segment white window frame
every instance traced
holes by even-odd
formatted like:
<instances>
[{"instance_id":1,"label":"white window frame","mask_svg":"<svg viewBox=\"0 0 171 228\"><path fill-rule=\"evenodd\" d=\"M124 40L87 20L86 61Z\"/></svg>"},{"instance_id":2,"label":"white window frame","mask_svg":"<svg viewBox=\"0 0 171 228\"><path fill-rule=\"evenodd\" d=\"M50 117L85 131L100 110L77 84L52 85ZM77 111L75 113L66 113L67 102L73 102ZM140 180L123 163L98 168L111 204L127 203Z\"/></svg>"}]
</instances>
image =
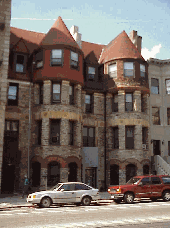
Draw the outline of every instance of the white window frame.
<instances>
[{"instance_id":1,"label":"white window frame","mask_svg":"<svg viewBox=\"0 0 171 228\"><path fill-rule=\"evenodd\" d=\"M112 63L114 64L108 65L108 72L109 76L113 78L117 78L117 63Z\"/></svg>"},{"instance_id":2,"label":"white window frame","mask_svg":"<svg viewBox=\"0 0 171 228\"><path fill-rule=\"evenodd\" d=\"M170 94L170 79L166 79L165 82L166 90L166 94ZM166 82L169 81L169 83Z\"/></svg>"},{"instance_id":3,"label":"white window frame","mask_svg":"<svg viewBox=\"0 0 171 228\"><path fill-rule=\"evenodd\" d=\"M53 49L51 52L51 66L62 65L62 59L63 53L62 49Z\"/></svg>"},{"instance_id":4,"label":"white window frame","mask_svg":"<svg viewBox=\"0 0 171 228\"><path fill-rule=\"evenodd\" d=\"M134 77L134 62L124 62L124 77ZM125 72L129 71L127 70L132 71L133 74L131 75L129 75Z\"/></svg>"},{"instance_id":5,"label":"white window frame","mask_svg":"<svg viewBox=\"0 0 171 228\"><path fill-rule=\"evenodd\" d=\"M71 51L71 61L70 65L75 68L79 67L78 66L78 53Z\"/></svg>"},{"instance_id":6,"label":"white window frame","mask_svg":"<svg viewBox=\"0 0 171 228\"><path fill-rule=\"evenodd\" d=\"M146 73L145 69L145 65L144 64L140 64L140 75L141 77L145 77L145 71Z\"/></svg>"},{"instance_id":7,"label":"white window frame","mask_svg":"<svg viewBox=\"0 0 171 228\"><path fill-rule=\"evenodd\" d=\"M89 65L88 70L88 79L90 80L94 80L95 76L96 69L94 68L96 67L90 67Z\"/></svg>"}]
</instances>

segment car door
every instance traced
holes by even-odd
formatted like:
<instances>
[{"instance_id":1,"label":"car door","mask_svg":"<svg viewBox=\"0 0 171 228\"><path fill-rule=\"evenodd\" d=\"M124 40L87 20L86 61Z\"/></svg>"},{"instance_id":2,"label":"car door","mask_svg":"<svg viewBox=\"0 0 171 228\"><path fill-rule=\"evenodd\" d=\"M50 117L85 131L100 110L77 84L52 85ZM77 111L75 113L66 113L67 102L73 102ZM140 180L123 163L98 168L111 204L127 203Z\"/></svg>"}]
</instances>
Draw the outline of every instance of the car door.
<instances>
[{"instance_id":1,"label":"car door","mask_svg":"<svg viewBox=\"0 0 171 228\"><path fill-rule=\"evenodd\" d=\"M75 185L73 184L63 184L55 193L54 203L70 203L75 201L75 193L74 188L75 190Z\"/></svg>"},{"instance_id":2,"label":"car door","mask_svg":"<svg viewBox=\"0 0 171 228\"><path fill-rule=\"evenodd\" d=\"M75 183L76 195L76 202L81 202L83 196L86 195L91 195L91 188L84 184L80 183L76 184Z\"/></svg>"},{"instance_id":3,"label":"car door","mask_svg":"<svg viewBox=\"0 0 171 228\"><path fill-rule=\"evenodd\" d=\"M151 190L150 179L149 177L144 177L144 179L143 177L138 185L137 184L136 191L136 197L139 198L150 198L151 194Z\"/></svg>"},{"instance_id":4,"label":"car door","mask_svg":"<svg viewBox=\"0 0 171 228\"><path fill-rule=\"evenodd\" d=\"M163 185L160 179L160 177L154 176L156 177L151 177L151 197L160 197L162 193L162 191Z\"/></svg>"}]
</instances>

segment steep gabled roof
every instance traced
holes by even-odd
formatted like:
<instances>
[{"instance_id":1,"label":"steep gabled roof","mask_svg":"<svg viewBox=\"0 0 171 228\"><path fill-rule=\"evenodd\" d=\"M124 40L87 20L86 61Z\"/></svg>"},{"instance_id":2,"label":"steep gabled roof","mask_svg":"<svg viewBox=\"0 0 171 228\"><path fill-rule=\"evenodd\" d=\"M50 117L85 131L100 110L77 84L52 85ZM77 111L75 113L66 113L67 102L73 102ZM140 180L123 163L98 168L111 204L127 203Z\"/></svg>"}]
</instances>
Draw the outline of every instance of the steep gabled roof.
<instances>
[{"instance_id":1,"label":"steep gabled roof","mask_svg":"<svg viewBox=\"0 0 171 228\"><path fill-rule=\"evenodd\" d=\"M99 58L103 48L105 47L105 45L92 43L84 41L82 41L82 50L84 54L84 58L85 57L93 51L97 59L99 60Z\"/></svg>"},{"instance_id":2,"label":"steep gabled roof","mask_svg":"<svg viewBox=\"0 0 171 228\"><path fill-rule=\"evenodd\" d=\"M121 33L107 45L104 49L100 58L100 63L104 63L113 59L130 58L137 59L141 59L144 61L145 61L143 57L141 55L138 50L132 42L124 30L122 33Z\"/></svg>"},{"instance_id":3,"label":"steep gabled roof","mask_svg":"<svg viewBox=\"0 0 171 228\"><path fill-rule=\"evenodd\" d=\"M58 17L58 18L55 22L51 28L42 40L40 44L41 45L46 45L63 44L67 44L71 46L73 46L79 48L78 44L76 42L70 33L63 21L61 17Z\"/></svg>"}]
</instances>

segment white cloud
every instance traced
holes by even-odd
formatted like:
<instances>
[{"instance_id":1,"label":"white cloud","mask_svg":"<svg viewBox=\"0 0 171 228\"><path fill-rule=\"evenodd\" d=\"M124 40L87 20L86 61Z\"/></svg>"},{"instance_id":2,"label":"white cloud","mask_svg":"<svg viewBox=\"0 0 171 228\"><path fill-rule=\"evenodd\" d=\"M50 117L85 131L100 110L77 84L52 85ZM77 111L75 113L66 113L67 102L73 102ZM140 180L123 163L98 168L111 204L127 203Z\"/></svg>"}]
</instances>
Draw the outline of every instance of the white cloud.
<instances>
[{"instance_id":1,"label":"white cloud","mask_svg":"<svg viewBox=\"0 0 171 228\"><path fill-rule=\"evenodd\" d=\"M156 45L152 47L151 52L150 50L146 48L142 48L141 53L145 60L149 59L150 58L156 58L156 56L159 52L160 54L160 48L161 50L162 46L161 44L157 45Z\"/></svg>"}]
</instances>

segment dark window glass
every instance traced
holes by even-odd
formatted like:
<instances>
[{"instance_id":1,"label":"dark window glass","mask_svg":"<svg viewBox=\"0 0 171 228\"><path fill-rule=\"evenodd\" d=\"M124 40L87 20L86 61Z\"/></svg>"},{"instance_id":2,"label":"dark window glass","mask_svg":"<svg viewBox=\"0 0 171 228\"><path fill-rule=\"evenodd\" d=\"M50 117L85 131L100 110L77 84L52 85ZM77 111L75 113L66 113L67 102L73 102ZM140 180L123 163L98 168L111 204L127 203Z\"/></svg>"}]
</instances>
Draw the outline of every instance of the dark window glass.
<instances>
[{"instance_id":1,"label":"dark window glass","mask_svg":"<svg viewBox=\"0 0 171 228\"><path fill-rule=\"evenodd\" d=\"M75 190L91 190L91 188L90 187L83 184L75 184Z\"/></svg>"},{"instance_id":2,"label":"dark window glass","mask_svg":"<svg viewBox=\"0 0 171 228\"><path fill-rule=\"evenodd\" d=\"M18 104L18 84L14 83L10 83L9 85L8 94L8 105L15 106L19 105Z\"/></svg>"},{"instance_id":3,"label":"dark window glass","mask_svg":"<svg viewBox=\"0 0 171 228\"><path fill-rule=\"evenodd\" d=\"M75 184L63 184L60 189L60 190L63 189L65 190L63 191L74 191L75 189Z\"/></svg>"},{"instance_id":4,"label":"dark window glass","mask_svg":"<svg viewBox=\"0 0 171 228\"><path fill-rule=\"evenodd\" d=\"M69 122L70 126L69 137L70 142L69 140L69 145L74 145L74 122L72 121Z\"/></svg>"},{"instance_id":5,"label":"dark window glass","mask_svg":"<svg viewBox=\"0 0 171 228\"><path fill-rule=\"evenodd\" d=\"M43 67L43 51L41 51L37 53L35 57L36 63L36 68L40 68Z\"/></svg>"},{"instance_id":6,"label":"dark window glass","mask_svg":"<svg viewBox=\"0 0 171 228\"><path fill-rule=\"evenodd\" d=\"M168 141L168 156L170 156L170 141Z\"/></svg>"},{"instance_id":7,"label":"dark window glass","mask_svg":"<svg viewBox=\"0 0 171 228\"><path fill-rule=\"evenodd\" d=\"M50 144L53 144L60 145L60 120L58 120L54 119L56 120L51 120L51 123L50 128L51 126L50 133Z\"/></svg>"},{"instance_id":8,"label":"dark window glass","mask_svg":"<svg viewBox=\"0 0 171 228\"><path fill-rule=\"evenodd\" d=\"M70 105L74 105L74 85L70 85L69 88L69 93Z\"/></svg>"},{"instance_id":9,"label":"dark window glass","mask_svg":"<svg viewBox=\"0 0 171 228\"><path fill-rule=\"evenodd\" d=\"M160 155L160 140L153 140L153 155Z\"/></svg>"},{"instance_id":10,"label":"dark window glass","mask_svg":"<svg viewBox=\"0 0 171 228\"><path fill-rule=\"evenodd\" d=\"M16 59L17 57L16 62L16 72L23 73L24 71L24 56L22 55L18 55L17 53L17 55Z\"/></svg>"},{"instance_id":11,"label":"dark window glass","mask_svg":"<svg viewBox=\"0 0 171 228\"><path fill-rule=\"evenodd\" d=\"M42 121L40 120L41 121L37 121L37 144L40 145L41 145L41 141L42 129Z\"/></svg>"},{"instance_id":12,"label":"dark window glass","mask_svg":"<svg viewBox=\"0 0 171 228\"><path fill-rule=\"evenodd\" d=\"M40 84L39 87L39 104L43 104L43 84Z\"/></svg>"},{"instance_id":13,"label":"dark window glass","mask_svg":"<svg viewBox=\"0 0 171 228\"><path fill-rule=\"evenodd\" d=\"M165 184L169 184L170 186L170 177L162 177L163 183Z\"/></svg>"},{"instance_id":14,"label":"dark window glass","mask_svg":"<svg viewBox=\"0 0 171 228\"><path fill-rule=\"evenodd\" d=\"M141 95L141 111L146 113L147 108L146 103L147 102L146 98L142 93Z\"/></svg>"},{"instance_id":15,"label":"dark window glass","mask_svg":"<svg viewBox=\"0 0 171 228\"><path fill-rule=\"evenodd\" d=\"M119 130L118 132L118 127L114 127L113 130L113 148L115 149L119 149L119 141L118 134Z\"/></svg>"},{"instance_id":16,"label":"dark window glass","mask_svg":"<svg viewBox=\"0 0 171 228\"><path fill-rule=\"evenodd\" d=\"M83 146L86 147L94 147L95 145L95 128L91 127L83 127Z\"/></svg>"},{"instance_id":17,"label":"dark window glass","mask_svg":"<svg viewBox=\"0 0 171 228\"><path fill-rule=\"evenodd\" d=\"M54 83L53 86L53 103L59 103L61 99L61 95L60 84L59 83L57 84Z\"/></svg>"},{"instance_id":18,"label":"dark window glass","mask_svg":"<svg viewBox=\"0 0 171 228\"><path fill-rule=\"evenodd\" d=\"M154 94L159 94L159 80L154 78L152 78L151 81L151 93Z\"/></svg>"},{"instance_id":19,"label":"dark window glass","mask_svg":"<svg viewBox=\"0 0 171 228\"><path fill-rule=\"evenodd\" d=\"M148 128L146 127L142 127L142 143L146 145L147 145L148 141Z\"/></svg>"},{"instance_id":20,"label":"dark window glass","mask_svg":"<svg viewBox=\"0 0 171 228\"><path fill-rule=\"evenodd\" d=\"M126 140L125 138L126 146L125 144L126 149L134 149L134 126L126 126L125 130L126 128L126 136L125 134Z\"/></svg>"},{"instance_id":21,"label":"dark window glass","mask_svg":"<svg viewBox=\"0 0 171 228\"><path fill-rule=\"evenodd\" d=\"M145 77L145 65L141 64L140 65L140 75L141 77Z\"/></svg>"},{"instance_id":22,"label":"dark window glass","mask_svg":"<svg viewBox=\"0 0 171 228\"><path fill-rule=\"evenodd\" d=\"M118 112L118 94L114 94L112 101L112 112Z\"/></svg>"},{"instance_id":23,"label":"dark window glass","mask_svg":"<svg viewBox=\"0 0 171 228\"><path fill-rule=\"evenodd\" d=\"M124 76L126 77L130 77L134 76L134 66L133 62L125 62L124 65Z\"/></svg>"},{"instance_id":24,"label":"dark window glass","mask_svg":"<svg viewBox=\"0 0 171 228\"><path fill-rule=\"evenodd\" d=\"M90 80L94 80L95 76L95 68L93 67L88 67L88 79Z\"/></svg>"},{"instance_id":25,"label":"dark window glass","mask_svg":"<svg viewBox=\"0 0 171 228\"><path fill-rule=\"evenodd\" d=\"M161 184L161 181L159 177L151 177L151 180L152 184Z\"/></svg>"},{"instance_id":26,"label":"dark window glass","mask_svg":"<svg viewBox=\"0 0 171 228\"><path fill-rule=\"evenodd\" d=\"M125 96L125 111L133 111L133 94L129 93L126 93Z\"/></svg>"},{"instance_id":27,"label":"dark window glass","mask_svg":"<svg viewBox=\"0 0 171 228\"><path fill-rule=\"evenodd\" d=\"M153 125L160 125L160 111L159 107L152 107L152 119Z\"/></svg>"},{"instance_id":28,"label":"dark window glass","mask_svg":"<svg viewBox=\"0 0 171 228\"><path fill-rule=\"evenodd\" d=\"M93 95L91 94L86 94L85 97L85 106L86 104L85 111L87 113L92 113L93 111Z\"/></svg>"},{"instance_id":29,"label":"dark window glass","mask_svg":"<svg viewBox=\"0 0 171 228\"><path fill-rule=\"evenodd\" d=\"M165 81L166 87L166 94L170 94L170 79L166 79Z\"/></svg>"},{"instance_id":30,"label":"dark window glass","mask_svg":"<svg viewBox=\"0 0 171 228\"><path fill-rule=\"evenodd\" d=\"M170 125L170 108L167 108L167 125Z\"/></svg>"},{"instance_id":31,"label":"dark window glass","mask_svg":"<svg viewBox=\"0 0 171 228\"><path fill-rule=\"evenodd\" d=\"M71 67L76 68L78 68L78 53L76 53L72 51L71 52Z\"/></svg>"},{"instance_id":32,"label":"dark window glass","mask_svg":"<svg viewBox=\"0 0 171 228\"><path fill-rule=\"evenodd\" d=\"M145 177L147 178L144 178L140 181L144 184L142 185L149 185L150 184L150 180L149 177Z\"/></svg>"}]
</instances>

